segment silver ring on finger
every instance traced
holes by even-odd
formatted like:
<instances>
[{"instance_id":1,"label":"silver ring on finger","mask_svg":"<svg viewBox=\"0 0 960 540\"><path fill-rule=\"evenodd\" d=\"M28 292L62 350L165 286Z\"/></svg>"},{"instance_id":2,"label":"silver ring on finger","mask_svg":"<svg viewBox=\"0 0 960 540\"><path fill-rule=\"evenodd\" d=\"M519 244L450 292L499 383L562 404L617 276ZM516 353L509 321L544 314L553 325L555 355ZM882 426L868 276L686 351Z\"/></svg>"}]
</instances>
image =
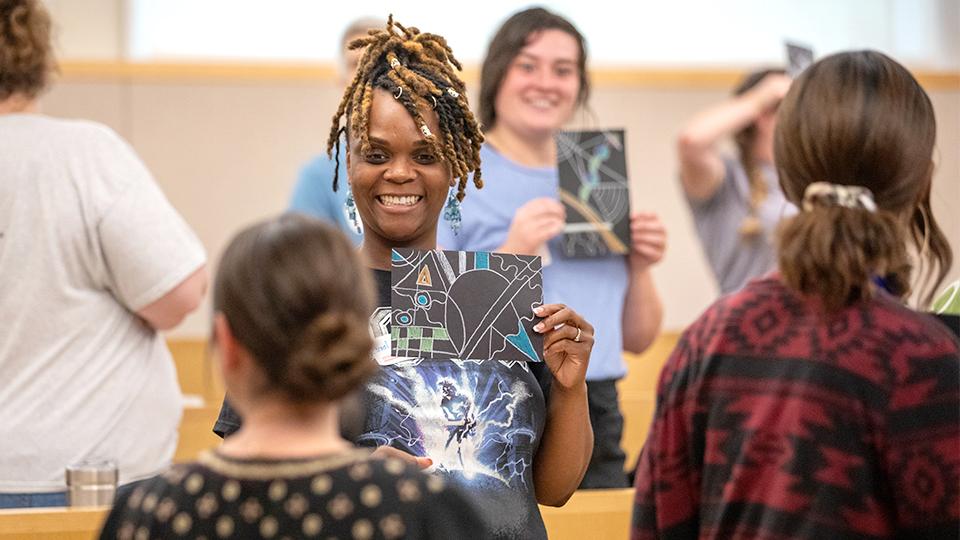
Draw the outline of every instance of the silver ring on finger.
<instances>
[{"instance_id":1,"label":"silver ring on finger","mask_svg":"<svg viewBox=\"0 0 960 540\"><path fill-rule=\"evenodd\" d=\"M575 338L574 336L574 341L578 343L581 342L581 336L582 332L581 328L577 327L577 332Z\"/></svg>"}]
</instances>

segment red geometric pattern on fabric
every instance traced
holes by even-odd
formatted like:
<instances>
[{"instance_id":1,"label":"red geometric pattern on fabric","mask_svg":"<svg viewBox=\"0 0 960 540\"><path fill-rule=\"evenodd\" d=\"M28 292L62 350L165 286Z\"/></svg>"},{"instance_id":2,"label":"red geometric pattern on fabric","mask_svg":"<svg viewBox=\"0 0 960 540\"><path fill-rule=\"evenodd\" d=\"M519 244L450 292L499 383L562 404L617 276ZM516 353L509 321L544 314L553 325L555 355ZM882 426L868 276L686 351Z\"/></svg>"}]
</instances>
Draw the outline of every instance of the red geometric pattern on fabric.
<instances>
[{"instance_id":1,"label":"red geometric pattern on fabric","mask_svg":"<svg viewBox=\"0 0 960 540\"><path fill-rule=\"evenodd\" d=\"M719 300L686 331L661 373L654 423L638 463L633 538L865 538L958 538L960 523L960 342L934 318L914 312L887 297L870 300L833 314L825 314L815 301L803 299L773 277L753 282L740 292Z\"/></svg>"}]
</instances>

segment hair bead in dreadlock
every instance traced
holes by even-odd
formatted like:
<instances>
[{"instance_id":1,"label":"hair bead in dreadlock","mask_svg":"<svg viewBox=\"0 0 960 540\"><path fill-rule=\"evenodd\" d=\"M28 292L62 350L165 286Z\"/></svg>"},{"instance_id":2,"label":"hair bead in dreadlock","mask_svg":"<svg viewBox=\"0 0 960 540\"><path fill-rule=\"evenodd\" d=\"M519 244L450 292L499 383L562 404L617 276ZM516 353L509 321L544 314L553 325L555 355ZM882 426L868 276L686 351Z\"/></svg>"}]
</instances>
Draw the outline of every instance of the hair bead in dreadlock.
<instances>
[{"instance_id":1,"label":"hair bead in dreadlock","mask_svg":"<svg viewBox=\"0 0 960 540\"><path fill-rule=\"evenodd\" d=\"M480 153L483 137L478 123L470 110L465 93L465 84L457 73L462 67L444 38L436 34L422 33L415 27L406 27L394 21L391 14L384 30L369 30L369 35L353 40L347 47L352 50L364 48L355 76L346 89L332 121L327 147L328 153L337 152L336 161L339 165L340 138L344 130L354 134L360 142L362 152L369 148L369 117L374 90L378 88L391 92L408 111L418 128L433 147L439 158L449 164L452 176L457 179L457 199L462 201L471 174L475 186L481 189ZM441 133L433 133L426 124L423 112L432 110L438 116ZM338 171L334 172L334 190L338 185Z\"/></svg>"}]
</instances>

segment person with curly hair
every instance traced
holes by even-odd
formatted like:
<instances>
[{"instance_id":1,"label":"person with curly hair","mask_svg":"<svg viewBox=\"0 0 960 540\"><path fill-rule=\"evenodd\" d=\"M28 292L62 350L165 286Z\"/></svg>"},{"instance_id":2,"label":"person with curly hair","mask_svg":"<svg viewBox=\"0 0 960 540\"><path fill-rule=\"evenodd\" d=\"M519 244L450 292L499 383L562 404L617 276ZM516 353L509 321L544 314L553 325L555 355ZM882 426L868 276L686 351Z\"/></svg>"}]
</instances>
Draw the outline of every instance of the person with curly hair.
<instances>
[{"instance_id":1,"label":"person with curly hair","mask_svg":"<svg viewBox=\"0 0 960 540\"><path fill-rule=\"evenodd\" d=\"M167 469L176 449L182 402L174 365L159 331L173 328L200 303L207 286L203 245L168 201L131 147L109 128L93 122L52 118L39 112L39 97L49 85L54 66L50 18L39 0L0 0L0 275L0 320L4 324L0 344L0 396L5 412L0 428L0 507L65 506L64 469L81 461L109 459L118 465L120 490Z\"/></svg>"}]
</instances>

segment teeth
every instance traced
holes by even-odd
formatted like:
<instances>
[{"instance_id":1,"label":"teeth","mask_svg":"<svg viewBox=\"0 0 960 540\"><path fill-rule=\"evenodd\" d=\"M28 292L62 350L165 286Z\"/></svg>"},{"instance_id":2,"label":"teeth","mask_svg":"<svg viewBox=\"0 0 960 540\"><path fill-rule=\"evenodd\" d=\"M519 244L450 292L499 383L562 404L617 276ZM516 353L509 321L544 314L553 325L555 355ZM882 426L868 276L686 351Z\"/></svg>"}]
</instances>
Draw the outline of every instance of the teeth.
<instances>
[{"instance_id":1,"label":"teeth","mask_svg":"<svg viewBox=\"0 0 960 540\"><path fill-rule=\"evenodd\" d=\"M420 200L421 196L403 196L383 195L378 198L382 203L388 206L409 206L413 205Z\"/></svg>"},{"instance_id":2,"label":"teeth","mask_svg":"<svg viewBox=\"0 0 960 540\"><path fill-rule=\"evenodd\" d=\"M541 108L548 108L552 106L552 105L549 101L545 100L532 100L531 103L534 107Z\"/></svg>"}]
</instances>

